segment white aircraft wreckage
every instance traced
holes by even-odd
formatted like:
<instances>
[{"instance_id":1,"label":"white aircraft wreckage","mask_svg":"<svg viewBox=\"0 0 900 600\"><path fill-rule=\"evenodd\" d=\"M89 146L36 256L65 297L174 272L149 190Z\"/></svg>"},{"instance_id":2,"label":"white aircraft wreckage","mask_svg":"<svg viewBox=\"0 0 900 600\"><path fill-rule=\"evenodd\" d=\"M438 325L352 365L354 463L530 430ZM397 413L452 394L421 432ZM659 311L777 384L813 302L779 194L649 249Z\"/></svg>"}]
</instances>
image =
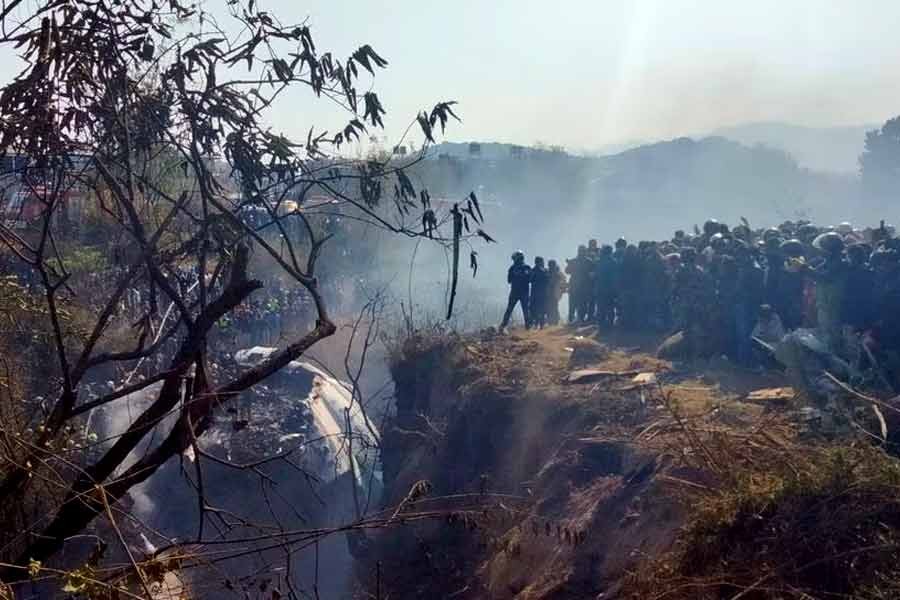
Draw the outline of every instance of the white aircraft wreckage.
<instances>
[{"instance_id":1,"label":"white aircraft wreckage","mask_svg":"<svg viewBox=\"0 0 900 600\"><path fill-rule=\"evenodd\" d=\"M204 492L209 504L223 511L291 529L342 525L358 518L381 496L382 474L378 458L379 432L352 395L352 386L308 361L294 361L264 382L242 394L217 413L209 430L198 440L199 449L229 464L203 460ZM142 542L132 549L137 556L154 556L157 548L192 539L196 535L197 513L196 487L189 481L195 472L184 463L197 460L191 449L179 460L170 461L152 478L130 490L126 506L141 522ZM161 384L156 384L97 410L91 425L102 438L121 430L133 415L153 403ZM231 368L246 369L259 364L278 350L266 347L254 347L236 352ZM324 541L319 550L335 565L349 564L348 541L337 535ZM177 572L166 575L169 589L153 590L154 598L165 599L180 597L181 590L193 588L196 581ZM170 429L177 416L177 411L159 423L156 430L132 453L135 460ZM265 565L265 551L252 560L245 558L227 564L232 573L248 576ZM316 569L312 555L299 553L290 560L294 571L313 578ZM247 533L239 526L229 533L238 539ZM221 597L212 592L198 593L197 598ZM258 469L245 469L241 465L259 465Z\"/></svg>"},{"instance_id":2,"label":"white aircraft wreckage","mask_svg":"<svg viewBox=\"0 0 900 600\"><path fill-rule=\"evenodd\" d=\"M329 374L325 370L306 361L293 361L267 381L233 402L220 414L216 415L214 424L198 442L202 450L237 465L252 463L281 455L317 480L320 494L350 495L349 480L353 479L360 498L379 498L382 486L382 474L378 458L379 432L358 403L353 401L351 385ZM153 401L161 384L154 384L143 390L125 397L122 402L99 409L94 421L103 437L120 430L127 416L143 409ZM158 508L145 488L156 486L165 487L169 505L181 500L186 506L193 503L189 488L176 493L169 482L179 477L177 464L160 471L160 477L150 479L130 492L135 511L144 517L157 513ZM239 368L256 366L277 350L258 346L236 352L233 359ZM134 459L141 455L159 436L150 436L133 452ZM160 431L167 431L177 416L173 414L158 425ZM183 456L190 461L196 460L191 448ZM290 468L280 475L274 477L292 477ZM215 487L215 482L208 482L207 487Z\"/></svg>"},{"instance_id":3,"label":"white aircraft wreckage","mask_svg":"<svg viewBox=\"0 0 900 600\"><path fill-rule=\"evenodd\" d=\"M307 361L293 361L279 372L276 394L280 395L295 386L309 389L306 397L291 399L300 405L308 417L309 429L302 431L289 431L283 428L278 439L282 447L273 449L277 454L298 443L303 444L307 455L316 451L320 460L307 456L310 461L319 463L318 474L322 481L334 480L349 472L353 474L360 488L367 489L371 486L381 487L381 472L377 465L377 449L380 434L361 406L353 401L350 384L340 380ZM243 368L256 366L277 350L274 348L258 346L235 352L234 361Z\"/></svg>"}]
</instances>

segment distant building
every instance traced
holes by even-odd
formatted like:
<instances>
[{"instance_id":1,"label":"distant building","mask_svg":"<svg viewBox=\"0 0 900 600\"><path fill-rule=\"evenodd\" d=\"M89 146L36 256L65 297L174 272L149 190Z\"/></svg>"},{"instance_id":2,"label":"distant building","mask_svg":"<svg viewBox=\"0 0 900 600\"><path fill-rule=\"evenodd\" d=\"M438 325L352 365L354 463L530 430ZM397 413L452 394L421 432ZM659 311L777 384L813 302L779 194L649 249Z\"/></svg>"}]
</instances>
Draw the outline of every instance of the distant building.
<instances>
[{"instance_id":1,"label":"distant building","mask_svg":"<svg viewBox=\"0 0 900 600\"><path fill-rule=\"evenodd\" d=\"M37 166L29 157L21 155L2 155L0 159L0 217L4 226L13 229L25 229L31 224L37 222L45 212L50 198L61 201L61 205L57 207L56 214L70 223L77 221L83 210L86 203L86 192L81 184L73 180L68 180L59 188L49 179L50 175L46 169ZM89 160L86 156L72 155L68 158L73 169L84 168Z\"/></svg>"}]
</instances>

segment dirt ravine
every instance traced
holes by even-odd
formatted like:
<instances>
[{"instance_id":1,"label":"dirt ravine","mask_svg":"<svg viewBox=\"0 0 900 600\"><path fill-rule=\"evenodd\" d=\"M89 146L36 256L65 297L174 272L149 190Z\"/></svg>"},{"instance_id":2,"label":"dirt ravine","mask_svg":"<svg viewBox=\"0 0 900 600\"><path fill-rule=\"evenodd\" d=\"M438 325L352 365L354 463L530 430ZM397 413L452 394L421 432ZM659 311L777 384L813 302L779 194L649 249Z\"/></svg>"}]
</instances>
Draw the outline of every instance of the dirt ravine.
<instances>
[{"instance_id":1,"label":"dirt ravine","mask_svg":"<svg viewBox=\"0 0 900 600\"><path fill-rule=\"evenodd\" d=\"M406 522L373 536L370 552L359 563L360 584L369 594L376 588L383 598L527 599L614 598L632 566L643 557L657 555L670 546L684 519L684 510L664 481L701 479L668 457L665 429L673 422L669 406L674 404L683 418L721 413L737 420L755 418L765 409L739 401L749 390L778 383L770 378L716 365L682 367L653 357L656 339L606 339L591 328L553 328L541 331L516 331L502 337L491 334L440 340L415 339L394 359L393 372L397 386L397 415L384 435L385 507L404 504L397 518ZM418 520L425 512L444 516ZM415 484L427 481L425 494Z\"/></svg>"}]
</instances>

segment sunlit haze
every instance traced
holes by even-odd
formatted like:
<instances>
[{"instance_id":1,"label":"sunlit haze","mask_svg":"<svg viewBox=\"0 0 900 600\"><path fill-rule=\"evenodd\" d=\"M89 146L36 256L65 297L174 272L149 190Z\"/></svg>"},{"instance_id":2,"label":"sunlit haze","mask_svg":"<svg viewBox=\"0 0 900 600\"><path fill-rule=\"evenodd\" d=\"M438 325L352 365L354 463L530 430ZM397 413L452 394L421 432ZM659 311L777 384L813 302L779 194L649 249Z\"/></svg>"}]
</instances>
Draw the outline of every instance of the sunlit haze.
<instances>
[{"instance_id":1,"label":"sunlit haze","mask_svg":"<svg viewBox=\"0 0 900 600\"><path fill-rule=\"evenodd\" d=\"M464 124L454 126L450 139L476 139L528 144L538 141L563 145L572 150L597 150L605 145L706 133L722 126L761 121L783 121L815 127L880 122L893 114L900 99L900 41L895 28L900 18L900 3L884 1L850 2L775 1L733 2L690 0L588 0L550 3L527 0L485 2L470 0L444 3L397 0L390 3L321 0L313 2L272 2L284 16L308 17L322 45L342 54L367 41L391 63L387 71L379 75L375 83L389 111L387 136L397 137L414 113L440 99L458 99ZM305 136L308 118L304 102L279 107L280 126Z\"/></svg>"}]
</instances>

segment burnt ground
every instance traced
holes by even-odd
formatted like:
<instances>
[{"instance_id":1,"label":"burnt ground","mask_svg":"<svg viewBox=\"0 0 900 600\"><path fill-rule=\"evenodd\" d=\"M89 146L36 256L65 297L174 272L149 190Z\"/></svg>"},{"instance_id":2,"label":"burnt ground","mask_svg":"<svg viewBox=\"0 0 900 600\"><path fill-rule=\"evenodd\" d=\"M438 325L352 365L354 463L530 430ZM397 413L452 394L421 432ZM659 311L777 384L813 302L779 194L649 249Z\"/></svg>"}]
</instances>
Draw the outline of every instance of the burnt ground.
<instances>
[{"instance_id":1,"label":"burnt ground","mask_svg":"<svg viewBox=\"0 0 900 600\"><path fill-rule=\"evenodd\" d=\"M393 357L392 369L397 385L398 413L384 436L385 511L401 508L392 524L371 538L368 551L359 563L360 598L616 598L635 564L667 550L685 521L686 509L678 497L679 486L702 486L709 477L702 465L711 457L692 457L698 451L683 442L691 427L734 432L765 426L775 436L780 429L772 423L785 411L785 405L762 405L743 401L748 391L785 384L781 376L738 369L722 359L693 364L675 364L654 357L658 337L597 334L596 329L568 327L433 340L424 338L412 340ZM602 371L584 382L568 383L569 374L581 368ZM653 373L649 385L639 386L632 380L639 373Z\"/></svg>"}]
</instances>

